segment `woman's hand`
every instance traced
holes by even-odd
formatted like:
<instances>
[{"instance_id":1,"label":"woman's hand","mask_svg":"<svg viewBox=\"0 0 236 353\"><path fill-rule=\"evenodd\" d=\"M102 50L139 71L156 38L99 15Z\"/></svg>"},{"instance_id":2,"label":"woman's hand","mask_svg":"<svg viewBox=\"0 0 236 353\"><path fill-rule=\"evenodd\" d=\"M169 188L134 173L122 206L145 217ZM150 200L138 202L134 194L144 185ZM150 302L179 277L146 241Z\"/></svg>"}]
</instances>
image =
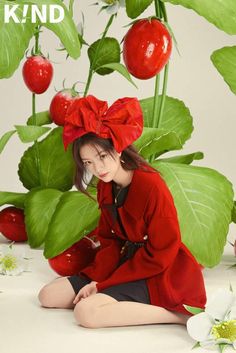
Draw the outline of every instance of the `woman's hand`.
<instances>
[{"instance_id":1,"label":"woman's hand","mask_svg":"<svg viewBox=\"0 0 236 353\"><path fill-rule=\"evenodd\" d=\"M98 282L93 281L91 282L80 289L80 290L76 296L73 302L73 304L77 304L82 298L85 298L93 294L95 294L97 293L97 289L96 285Z\"/></svg>"}]
</instances>

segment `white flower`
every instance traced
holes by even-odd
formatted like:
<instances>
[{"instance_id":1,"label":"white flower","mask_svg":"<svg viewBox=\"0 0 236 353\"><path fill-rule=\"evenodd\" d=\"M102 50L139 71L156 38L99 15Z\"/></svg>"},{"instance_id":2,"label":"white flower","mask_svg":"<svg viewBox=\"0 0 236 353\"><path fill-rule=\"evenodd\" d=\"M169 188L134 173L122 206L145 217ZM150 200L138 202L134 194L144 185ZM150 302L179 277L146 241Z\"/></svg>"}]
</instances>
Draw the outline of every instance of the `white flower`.
<instances>
[{"instance_id":1,"label":"white flower","mask_svg":"<svg viewBox=\"0 0 236 353\"><path fill-rule=\"evenodd\" d=\"M28 260L25 256L25 251L20 250L19 248L13 248L12 244L9 246L5 244L1 246L0 251L0 274L5 275L18 275L27 270L27 265L26 260Z\"/></svg>"},{"instance_id":2,"label":"white flower","mask_svg":"<svg viewBox=\"0 0 236 353\"><path fill-rule=\"evenodd\" d=\"M109 15L113 15L117 13L120 7L124 7L125 5L125 0L100 0L103 4L105 3L106 5L104 7Z\"/></svg>"},{"instance_id":3,"label":"white flower","mask_svg":"<svg viewBox=\"0 0 236 353\"><path fill-rule=\"evenodd\" d=\"M236 351L236 296L232 291L223 289L218 289L214 294L210 300L206 303L205 311L195 315L190 318L187 322L187 328L188 332L191 337L199 342L202 347L209 348L213 346L217 346L220 344L227 345L231 345Z\"/></svg>"}]
</instances>

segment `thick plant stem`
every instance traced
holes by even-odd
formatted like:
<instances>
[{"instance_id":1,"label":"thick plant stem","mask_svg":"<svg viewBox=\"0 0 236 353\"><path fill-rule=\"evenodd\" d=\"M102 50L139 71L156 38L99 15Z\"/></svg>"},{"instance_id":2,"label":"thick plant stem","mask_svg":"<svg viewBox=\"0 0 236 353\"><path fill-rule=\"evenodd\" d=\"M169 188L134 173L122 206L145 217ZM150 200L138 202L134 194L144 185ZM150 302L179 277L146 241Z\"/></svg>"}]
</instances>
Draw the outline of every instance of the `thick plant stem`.
<instances>
[{"instance_id":1,"label":"thick plant stem","mask_svg":"<svg viewBox=\"0 0 236 353\"><path fill-rule=\"evenodd\" d=\"M93 62L96 62L97 54L101 46L101 40L104 39L107 33L109 28L111 25L114 18L114 15L111 15L106 26L102 36L101 38L98 46L94 56ZM93 63L91 63L88 76L84 93L84 98L87 95L91 82L93 74L94 74Z\"/></svg>"}]
</instances>

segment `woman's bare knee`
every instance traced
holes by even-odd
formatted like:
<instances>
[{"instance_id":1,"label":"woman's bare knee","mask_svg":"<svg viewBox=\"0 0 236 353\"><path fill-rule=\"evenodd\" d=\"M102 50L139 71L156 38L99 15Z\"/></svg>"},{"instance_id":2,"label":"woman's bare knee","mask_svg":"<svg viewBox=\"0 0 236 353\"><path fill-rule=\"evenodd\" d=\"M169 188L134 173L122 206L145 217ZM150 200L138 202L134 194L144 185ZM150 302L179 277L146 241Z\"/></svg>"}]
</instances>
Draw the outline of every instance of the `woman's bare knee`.
<instances>
[{"instance_id":1,"label":"woman's bare knee","mask_svg":"<svg viewBox=\"0 0 236 353\"><path fill-rule=\"evenodd\" d=\"M75 318L78 324L84 327L89 328L97 328L101 327L98 322L97 317L99 307L113 302L118 302L115 299L105 294L99 293L90 296L84 299L84 298L79 301L76 305L74 309L74 312Z\"/></svg>"},{"instance_id":2,"label":"woman's bare knee","mask_svg":"<svg viewBox=\"0 0 236 353\"><path fill-rule=\"evenodd\" d=\"M59 278L55 280L44 286L40 291L38 295L39 302L40 302L43 307L52 308L72 308L74 307L73 302L75 295L74 291L70 283L67 278Z\"/></svg>"}]
</instances>

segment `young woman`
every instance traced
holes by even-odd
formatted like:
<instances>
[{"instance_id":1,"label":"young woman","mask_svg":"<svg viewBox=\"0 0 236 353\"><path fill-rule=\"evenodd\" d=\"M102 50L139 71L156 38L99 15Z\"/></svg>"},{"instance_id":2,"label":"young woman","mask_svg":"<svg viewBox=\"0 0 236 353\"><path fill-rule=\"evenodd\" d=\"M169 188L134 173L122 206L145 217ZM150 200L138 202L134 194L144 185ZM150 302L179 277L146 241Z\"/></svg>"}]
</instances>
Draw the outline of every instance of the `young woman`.
<instances>
[{"instance_id":1,"label":"young woman","mask_svg":"<svg viewBox=\"0 0 236 353\"><path fill-rule=\"evenodd\" d=\"M75 184L80 191L89 195L84 187L86 180L85 176L89 173L100 179L97 185L97 197L101 214L96 233L101 245L94 261L81 271L78 275L57 279L43 287L39 294L39 299L43 307L66 308L74 308L75 318L81 326L92 328L162 323L174 323L185 324L190 315L182 304L204 308L206 301L206 295L200 266L181 240L177 214L172 196L160 173L149 165L137 152L132 143L142 134L143 122L142 111L137 98L125 98L117 100L108 110L107 103L99 100L92 96L77 99L69 109L63 134L65 148L73 141L73 153L76 164Z\"/></svg>"}]
</instances>

